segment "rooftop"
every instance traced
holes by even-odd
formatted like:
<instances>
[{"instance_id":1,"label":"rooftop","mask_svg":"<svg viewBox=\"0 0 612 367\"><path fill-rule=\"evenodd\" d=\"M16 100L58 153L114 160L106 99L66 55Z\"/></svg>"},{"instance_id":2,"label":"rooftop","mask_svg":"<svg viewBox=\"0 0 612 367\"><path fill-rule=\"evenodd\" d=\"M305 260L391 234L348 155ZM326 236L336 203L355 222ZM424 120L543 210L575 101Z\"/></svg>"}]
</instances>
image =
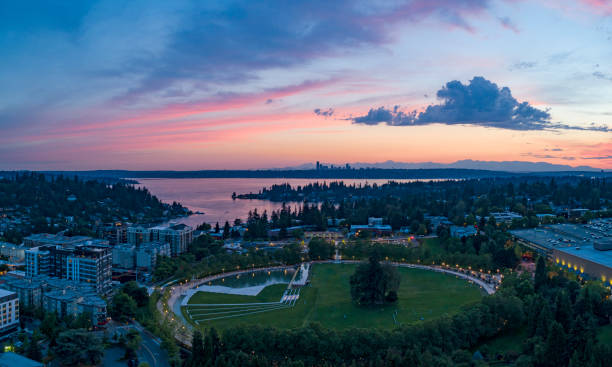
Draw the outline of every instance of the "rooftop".
<instances>
[{"instance_id":1,"label":"rooftop","mask_svg":"<svg viewBox=\"0 0 612 367\"><path fill-rule=\"evenodd\" d=\"M12 367L16 366L23 367L42 367L43 365L42 363L32 360L28 358L12 352L5 352L0 354L0 367Z\"/></svg>"}]
</instances>

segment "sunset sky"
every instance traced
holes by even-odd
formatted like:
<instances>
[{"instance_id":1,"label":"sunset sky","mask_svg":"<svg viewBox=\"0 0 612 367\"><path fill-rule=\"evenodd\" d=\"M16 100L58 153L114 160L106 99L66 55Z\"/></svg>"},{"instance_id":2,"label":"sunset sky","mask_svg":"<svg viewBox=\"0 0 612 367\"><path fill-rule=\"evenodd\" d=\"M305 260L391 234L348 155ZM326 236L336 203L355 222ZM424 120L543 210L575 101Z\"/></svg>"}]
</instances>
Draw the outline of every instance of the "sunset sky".
<instances>
[{"instance_id":1,"label":"sunset sky","mask_svg":"<svg viewBox=\"0 0 612 367\"><path fill-rule=\"evenodd\" d=\"M242 169L292 166L318 160L331 163L396 161L449 163L460 159L538 161L612 169L612 0L518 0L262 1L23 1L0 2L0 169Z\"/></svg>"}]
</instances>

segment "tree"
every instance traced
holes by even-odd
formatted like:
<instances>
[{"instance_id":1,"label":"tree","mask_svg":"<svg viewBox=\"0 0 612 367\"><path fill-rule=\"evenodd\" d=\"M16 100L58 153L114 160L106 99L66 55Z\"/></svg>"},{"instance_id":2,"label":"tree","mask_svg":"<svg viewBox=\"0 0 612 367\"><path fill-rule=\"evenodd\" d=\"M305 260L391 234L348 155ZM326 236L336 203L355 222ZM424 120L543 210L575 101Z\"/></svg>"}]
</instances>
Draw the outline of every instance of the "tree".
<instances>
[{"instance_id":1,"label":"tree","mask_svg":"<svg viewBox=\"0 0 612 367\"><path fill-rule=\"evenodd\" d=\"M546 284L548 279L547 276L547 271L546 264L545 260L543 256L540 256L537 261L534 282L535 289L538 290L541 286Z\"/></svg>"},{"instance_id":2,"label":"tree","mask_svg":"<svg viewBox=\"0 0 612 367\"><path fill-rule=\"evenodd\" d=\"M377 254L373 254L369 259L368 263L362 264L358 266L355 272L350 278L351 296L354 302L361 305L367 305L382 304L385 302L395 302L397 299L397 292L400 282L400 278L399 274L395 268L387 264L382 266L379 262Z\"/></svg>"},{"instance_id":3,"label":"tree","mask_svg":"<svg viewBox=\"0 0 612 367\"><path fill-rule=\"evenodd\" d=\"M38 343L40 339L40 335L38 331L39 330L35 330L33 334L29 344L26 352L26 356L31 359L38 361L42 361L42 353L40 347Z\"/></svg>"},{"instance_id":4,"label":"tree","mask_svg":"<svg viewBox=\"0 0 612 367\"><path fill-rule=\"evenodd\" d=\"M135 300L138 307L143 307L148 305L149 300L149 296L146 287L139 287L135 281L131 281L124 284L122 291Z\"/></svg>"},{"instance_id":5,"label":"tree","mask_svg":"<svg viewBox=\"0 0 612 367\"><path fill-rule=\"evenodd\" d=\"M191 355L185 362L185 367L204 367L206 362L205 353L203 342L203 338L202 334L199 330L195 330L193 334L192 341L192 351Z\"/></svg>"},{"instance_id":6,"label":"tree","mask_svg":"<svg viewBox=\"0 0 612 367\"><path fill-rule=\"evenodd\" d=\"M124 358L128 360L134 359L137 355L136 352L139 348L142 341L142 338L137 330L130 330L127 335L125 345L125 354Z\"/></svg>"},{"instance_id":7,"label":"tree","mask_svg":"<svg viewBox=\"0 0 612 367\"><path fill-rule=\"evenodd\" d=\"M57 344L53 349L61 365L69 366L73 366L81 364L96 365L100 362L103 354L103 347L99 338L82 329L64 331L58 335Z\"/></svg>"},{"instance_id":8,"label":"tree","mask_svg":"<svg viewBox=\"0 0 612 367\"><path fill-rule=\"evenodd\" d=\"M135 301L130 296L123 292L119 292L113 297L110 311L111 317L116 320L121 322L125 322L135 316L137 305Z\"/></svg>"},{"instance_id":9,"label":"tree","mask_svg":"<svg viewBox=\"0 0 612 367\"><path fill-rule=\"evenodd\" d=\"M228 221L226 221L223 228L223 239L226 239L230 237L230 233L231 231L230 226Z\"/></svg>"},{"instance_id":10,"label":"tree","mask_svg":"<svg viewBox=\"0 0 612 367\"><path fill-rule=\"evenodd\" d=\"M309 255L312 260L316 260L320 259L322 260L332 258L334 251L334 246L330 243L319 237L315 237L310 240L308 245L309 251Z\"/></svg>"}]
</instances>

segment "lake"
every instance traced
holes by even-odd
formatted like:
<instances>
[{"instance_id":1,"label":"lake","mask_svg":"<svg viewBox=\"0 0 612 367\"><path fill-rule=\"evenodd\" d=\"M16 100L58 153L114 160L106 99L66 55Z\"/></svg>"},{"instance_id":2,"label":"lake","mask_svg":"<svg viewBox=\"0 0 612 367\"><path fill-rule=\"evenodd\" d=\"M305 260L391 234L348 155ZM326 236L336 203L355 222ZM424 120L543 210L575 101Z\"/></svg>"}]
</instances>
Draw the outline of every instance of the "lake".
<instances>
[{"instance_id":1,"label":"lake","mask_svg":"<svg viewBox=\"0 0 612 367\"><path fill-rule=\"evenodd\" d=\"M185 179L155 179L139 178L137 187L146 187L150 192L166 203L179 202L194 212L201 212L205 214L197 214L173 220L173 222L183 223L195 227L204 222L214 224L219 221L221 227L225 221L233 222L237 218L244 220L248 217L248 212L256 208L261 214L265 210L269 213L274 210L281 208L282 204L263 200L232 200L231 196L234 191L238 194L259 192L263 187L268 187L277 184L288 183L293 186L302 186L315 182L324 182L343 181L347 184L383 184L389 181L385 179L375 180L358 179L338 180L304 179L264 179L242 178L207 178ZM418 180L394 180L398 182L413 182ZM300 203L288 203L292 206L296 207Z\"/></svg>"}]
</instances>

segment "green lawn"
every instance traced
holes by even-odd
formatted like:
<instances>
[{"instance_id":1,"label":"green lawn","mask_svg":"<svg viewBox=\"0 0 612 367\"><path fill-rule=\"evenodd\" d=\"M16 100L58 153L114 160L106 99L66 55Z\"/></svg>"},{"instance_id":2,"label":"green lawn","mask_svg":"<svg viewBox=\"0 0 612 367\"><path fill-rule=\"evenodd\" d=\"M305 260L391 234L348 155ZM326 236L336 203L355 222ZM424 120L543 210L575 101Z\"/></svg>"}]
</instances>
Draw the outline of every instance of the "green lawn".
<instances>
[{"instance_id":1,"label":"green lawn","mask_svg":"<svg viewBox=\"0 0 612 367\"><path fill-rule=\"evenodd\" d=\"M358 307L351 302L349 284L349 279L355 269L355 265L341 264L318 264L313 266L310 286L304 288L298 301L294 307L231 318L204 322L203 326L214 326L221 329L240 324L254 324L285 328L291 328L304 325L310 322L319 322L328 328L343 329L352 327L389 329L397 325L393 316L395 312L398 324L408 324L436 318L442 315L456 313L464 306L478 301L482 295L480 289L464 280L448 275L425 270L399 268L402 281L398 292L399 300L396 304L369 308ZM266 302L261 300L253 301L256 297L262 297L263 292L274 293L271 286L255 297L226 295L206 293L196 294L190 303L221 303Z\"/></svg>"}]
</instances>

